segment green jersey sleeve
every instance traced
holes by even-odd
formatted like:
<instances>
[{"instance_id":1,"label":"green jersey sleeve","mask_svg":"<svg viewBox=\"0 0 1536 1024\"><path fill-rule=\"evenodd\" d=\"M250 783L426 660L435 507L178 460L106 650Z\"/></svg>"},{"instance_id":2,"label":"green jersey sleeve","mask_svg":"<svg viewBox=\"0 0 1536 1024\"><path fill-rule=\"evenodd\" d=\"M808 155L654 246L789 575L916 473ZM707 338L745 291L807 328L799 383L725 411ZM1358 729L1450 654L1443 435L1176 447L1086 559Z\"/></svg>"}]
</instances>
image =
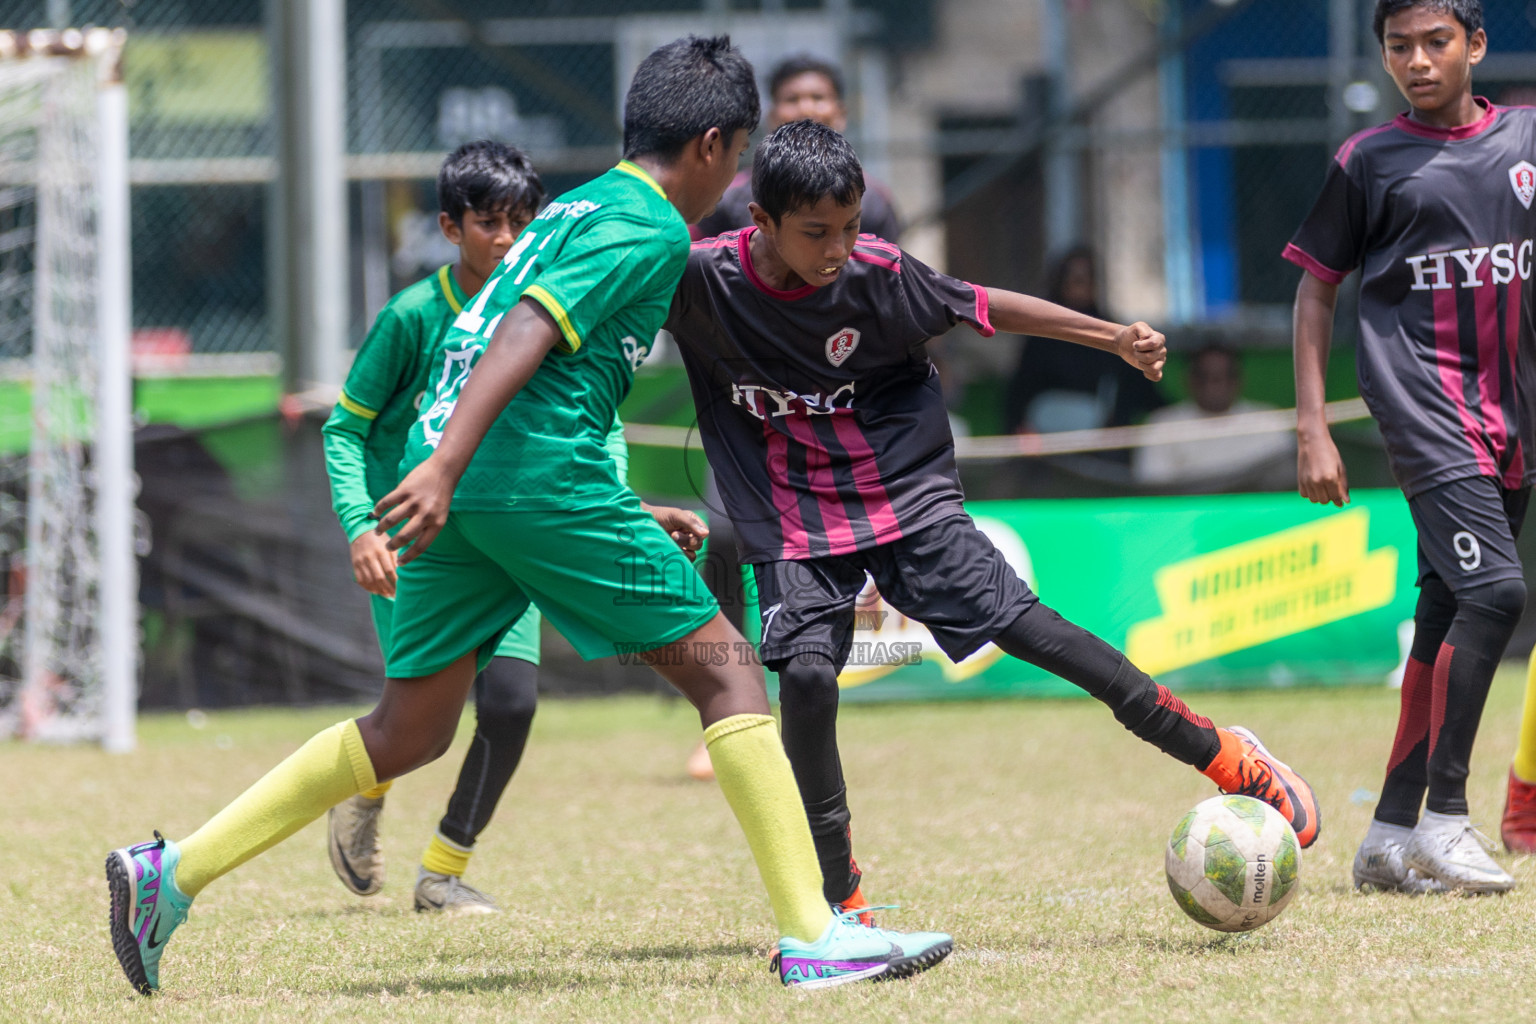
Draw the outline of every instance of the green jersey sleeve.
<instances>
[{"instance_id":1,"label":"green jersey sleeve","mask_svg":"<svg viewBox=\"0 0 1536 1024\"><path fill-rule=\"evenodd\" d=\"M419 346L410 324L393 306L386 306L380 313L353 362L336 405L323 428L325 462L331 485L333 508L350 542L374 525L369 516L374 504L368 492L365 447L378 413L415 373Z\"/></svg>"},{"instance_id":2,"label":"green jersey sleeve","mask_svg":"<svg viewBox=\"0 0 1536 1024\"><path fill-rule=\"evenodd\" d=\"M662 235L650 226L639 225L627 217L615 215L595 220L588 229L573 233L557 257L521 295L537 302L547 310L559 326L562 336L561 350L568 352L578 351L587 335L638 295L644 294L658 274L676 273L676 258Z\"/></svg>"},{"instance_id":3,"label":"green jersey sleeve","mask_svg":"<svg viewBox=\"0 0 1536 1024\"><path fill-rule=\"evenodd\" d=\"M333 509L350 543L374 525L369 517L373 508L366 481L365 446L373 420L353 413L339 401L322 429L325 464L331 487Z\"/></svg>"},{"instance_id":4,"label":"green jersey sleeve","mask_svg":"<svg viewBox=\"0 0 1536 1024\"><path fill-rule=\"evenodd\" d=\"M615 463L618 478L620 483L627 484L627 471L629 459L629 454L621 420L616 415L611 428L604 442L604 447Z\"/></svg>"}]
</instances>

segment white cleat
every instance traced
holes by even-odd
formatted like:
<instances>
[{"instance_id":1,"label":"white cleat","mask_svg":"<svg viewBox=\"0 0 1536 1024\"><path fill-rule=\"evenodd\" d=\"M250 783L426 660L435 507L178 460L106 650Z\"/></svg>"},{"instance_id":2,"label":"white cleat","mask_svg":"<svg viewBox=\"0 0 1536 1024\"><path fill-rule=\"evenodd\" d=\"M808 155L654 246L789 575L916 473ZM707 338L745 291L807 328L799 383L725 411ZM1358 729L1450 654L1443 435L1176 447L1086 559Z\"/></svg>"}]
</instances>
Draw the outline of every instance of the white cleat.
<instances>
[{"instance_id":1,"label":"white cleat","mask_svg":"<svg viewBox=\"0 0 1536 1024\"><path fill-rule=\"evenodd\" d=\"M499 913L500 909L490 896L464 883L458 876L435 873L419 867L415 891L415 909L420 912L435 912L461 914L488 914Z\"/></svg>"},{"instance_id":2,"label":"white cleat","mask_svg":"<svg viewBox=\"0 0 1536 1024\"><path fill-rule=\"evenodd\" d=\"M1401 892L1414 895L1447 892L1447 886L1432 877L1427 877L1406 866L1403 860L1403 849L1413 830L1373 819L1367 834L1358 850L1353 863L1353 881L1356 889Z\"/></svg>"},{"instance_id":3,"label":"white cleat","mask_svg":"<svg viewBox=\"0 0 1536 1024\"><path fill-rule=\"evenodd\" d=\"M328 816L330 861L339 879L352 892L362 897L380 892L385 880L384 856L379 841L379 819L385 798L370 799L358 794L331 809Z\"/></svg>"},{"instance_id":4,"label":"white cleat","mask_svg":"<svg viewBox=\"0 0 1536 1024\"><path fill-rule=\"evenodd\" d=\"M1450 889L1473 893L1503 893L1515 888L1516 881L1489 856L1495 844L1473 826L1467 815L1447 815L1427 810L1404 845L1403 859L1406 866L1443 884Z\"/></svg>"}]
</instances>

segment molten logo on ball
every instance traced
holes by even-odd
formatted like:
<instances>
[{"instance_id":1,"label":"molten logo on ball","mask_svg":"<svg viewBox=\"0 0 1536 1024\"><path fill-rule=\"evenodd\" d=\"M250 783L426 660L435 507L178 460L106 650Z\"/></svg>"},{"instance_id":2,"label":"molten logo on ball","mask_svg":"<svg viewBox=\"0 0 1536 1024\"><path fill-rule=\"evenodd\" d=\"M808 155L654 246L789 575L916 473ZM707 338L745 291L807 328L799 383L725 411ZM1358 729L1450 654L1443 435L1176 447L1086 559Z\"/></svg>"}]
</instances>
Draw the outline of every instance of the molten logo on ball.
<instances>
[{"instance_id":1,"label":"molten logo on ball","mask_svg":"<svg viewBox=\"0 0 1536 1024\"><path fill-rule=\"evenodd\" d=\"M1233 932L1255 929L1279 915L1294 894L1300 866L1300 848L1293 830L1283 816L1262 801L1242 796L1217 796L1198 805L1181 820L1169 840L1165 860L1168 884L1177 904L1195 921L1215 930Z\"/></svg>"}]
</instances>

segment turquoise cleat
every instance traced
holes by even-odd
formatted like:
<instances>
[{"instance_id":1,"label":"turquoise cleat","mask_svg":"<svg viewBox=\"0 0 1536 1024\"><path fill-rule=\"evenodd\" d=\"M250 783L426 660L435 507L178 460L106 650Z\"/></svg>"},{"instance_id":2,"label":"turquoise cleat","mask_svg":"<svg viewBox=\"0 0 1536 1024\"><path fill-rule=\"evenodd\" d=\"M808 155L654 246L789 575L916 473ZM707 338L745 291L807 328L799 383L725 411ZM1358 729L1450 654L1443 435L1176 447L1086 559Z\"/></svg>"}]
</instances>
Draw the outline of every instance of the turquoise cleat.
<instances>
[{"instance_id":1,"label":"turquoise cleat","mask_svg":"<svg viewBox=\"0 0 1536 1024\"><path fill-rule=\"evenodd\" d=\"M107 856L105 867L111 902L109 920L114 951L127 978L139 994L148 995L159 988L158 967L164 944L177 927L187 920L191 898L182 894L173 880L180 856L179 848L156 832L153 841L115 850Z\"/></svg>"},{"instance_id":2,"label":"turquoise cleat","mask_svg":"<svg viewBox=\"0 0 1536 1024\"><path fill-rule=\"evenodd\" d=\"M885 907L863 907L848 910L834 917L818 941L809 944L787 937L780 939L778 950L771 964L785 986L807 989L826 988L863 980L878 981L900 979L922 972L943 960L953 950L953 940L948 934L928 932L905 933L859 925L858 915Z\"/></svg>"}]
</instances>

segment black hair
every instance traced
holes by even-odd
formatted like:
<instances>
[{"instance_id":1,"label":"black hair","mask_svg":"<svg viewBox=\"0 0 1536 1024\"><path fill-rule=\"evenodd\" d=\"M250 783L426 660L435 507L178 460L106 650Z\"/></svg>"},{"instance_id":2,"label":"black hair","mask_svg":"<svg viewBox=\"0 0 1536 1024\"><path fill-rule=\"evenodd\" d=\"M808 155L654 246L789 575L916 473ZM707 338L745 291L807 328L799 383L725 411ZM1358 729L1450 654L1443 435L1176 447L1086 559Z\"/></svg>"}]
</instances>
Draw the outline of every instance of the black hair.
<instances>
[{"instance_id":1,"label":"black hair","mask_svg":"<svg viewBox=\"0 0 1536 1024\"><path fill-rule=\"evenodd\" d=\"M1377 0L1374 14L1373 27L1379 44L1384 46L1386 20L1391 16L1415 7L1425 7L1451 15L1462 24L1469 38L1484 26L1483 0Z\"/></svg>"},{"instance_id":2,"label":"black hair","mask_svg":"<svg viewBox=\"0 0 1536 1024\"><path fill-rule=\"evenodd\" d=\"M1242 360L1238 351L1226 343L1218 341L1212 341L1203 345L1190 355L1188 365L1191 372L1199 362L1208 357L1217 356L1225 358L1235 374L1242 374Z\"/></svg>"},{"instance_id":3,"label":"black hair","mask_svg":"<svg viewBox=\"0 0 1536 1024\"><path fill-rule=\"evenodd\" d=\"M771 100L775 99L778 91L785 83L804 74L813 73L821 75L829 81L838 100L842 102L844 95L844 85L841 73L836 66L822 59L806 54L802 54L787 58L775 67L770 77L768 93Z\"/></svg>"},{"instance_id":4,"label":"black hair","mask_svg":"<svg viewBox=\"0 0 1536 1024\"><path fill-rule=\"evenodd\" d=\"M1046 294L1048 300L1057 304L1064 304L1067 275L1075 263L1086 263L1096 299L1091 310L1078 310L1098 317L1097 297L1098 293L1099 262L1096 250L1091 246L1084 244L1078 244L1061 253L1052 263L1049 272Z\"/></svg>"},{"instance_id":5,"label":"black hair","mask_svg":"<svg viewBox=\"0 0 1536 1024\"><path fill-rule=\"evenodd\" d=\"M447 157L438 173L437 188L440 209L456 223L462 225L464 214L470 210L487 213L501 211L537 213L545 200L545 190L540 177L527 156L519 148L491 140L478 140L460 146Z\"/></svg>"},{"instance_id":6,"label":"black hair","mask_svg":"<svg viewBox=\"0 0 1536 1024\"><path fill-rule=\"evenodd\" d=\"M845 137L834 129L811 120L805 119L782 125L760 143L754 156L751 181L754 201L777 223L786 215L814 205L829 196L841 205L849 205L862 198L865 188L862 166L856 153Z\"/></svg>"},{"instance_id":7,"label":"black hair","mask_svg":"<svg viewBox=\"0 0 1536 1024\"><path fill-rule=\"evenodd\" d=\"M752 66L726 35L705 37L691 35L659 47L639 64L625 99L623 151L626 159L651 154L667 162L676 157L688 142L718 127L727 145L738 130L754 131L760 116L759 96Z\"/></svg>"}]
</instances>

